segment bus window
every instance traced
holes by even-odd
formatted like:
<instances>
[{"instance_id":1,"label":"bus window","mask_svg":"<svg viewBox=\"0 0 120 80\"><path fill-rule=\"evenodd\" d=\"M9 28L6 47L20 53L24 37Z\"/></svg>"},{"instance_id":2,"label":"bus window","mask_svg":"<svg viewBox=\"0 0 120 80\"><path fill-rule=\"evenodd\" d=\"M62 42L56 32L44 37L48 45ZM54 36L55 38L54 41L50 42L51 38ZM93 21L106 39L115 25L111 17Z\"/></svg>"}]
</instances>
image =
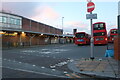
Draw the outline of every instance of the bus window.
<instances>
[{"instance_id":1,"label":"bus window","mask_svg":"<svg viewBox=\"0 0 120 80\"><path fill-rule=\"evenodd\" d=\"M88 38L88 34L86 34L85 38Z\"/></svg>"},{"instance_id":2,"label":"bus window","mask_svg":"<svg viewBox=\"0 0 120 80\"><path fill-rule=\"evenodd\" d=\"M94 36L105 36L105 32L100 32L98 33L94 33Z\"/></svg>"},{"instance_id":3,"label":"bus window","mask_svg":"<svg viewBox=\"0 0 120 80\"><path fill-rule=\"evenodd\" d=\"M85 36L85 34L83 34L79 33L81 34L77 33L76 36L78 38L84 38Z\"/></svg>"},{"instance_id":4,"label":"bus window","mask_svg":"<svg viewBox=\"0 0 120 80\"><path fill-rule=\"evenodd\" d=\"M98 24L94 24L93 27L94 30L101 30L105 29L104 24L102 23Z\"/></svg>"},{"instance_id":5,"label":"bus window","mask_svg":"<svg viewBox=\"0 0 120 80\"><path fill-rule=\"evenodd\" d=\"M112 38L118 36L116 35L111 35Z\"/></svg>"},{"instance_id":6,"label":"bus window","mask_svg":"<svg viewBox=\"0 0 120 80\"><path fill-rule=\"evenodd\" d=\"M117 34L117 30L112 30L111 33L113 34Z\"/></svg>"}]
</instances>

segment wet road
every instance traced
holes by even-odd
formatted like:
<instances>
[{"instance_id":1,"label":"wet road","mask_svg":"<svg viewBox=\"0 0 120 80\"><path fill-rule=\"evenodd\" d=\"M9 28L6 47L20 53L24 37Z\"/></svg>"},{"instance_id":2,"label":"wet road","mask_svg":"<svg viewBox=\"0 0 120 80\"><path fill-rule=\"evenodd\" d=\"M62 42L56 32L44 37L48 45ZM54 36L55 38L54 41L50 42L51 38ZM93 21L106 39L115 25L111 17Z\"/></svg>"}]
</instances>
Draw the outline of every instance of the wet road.
<instances>
[{"instance_id":1,"label":"wet road","mask_svg":"<svg viewBox=\"0 0 120 80\"><path fill-rule=\"evenodd\" d=\"M3 69L3 78L73 78L86 78L86 76L82 75L75 74L75 73L68 69L67 64L77 59L84 58L89 58L90 56L90 47L89 45L83 46L77 46L73 44L64 44L66 45L60 44L56 44L54 45L47 45L41 46L27 47L21 48L3 49L2 56L3 56L2 59L3 65L2 63ZM107 48L107 46L95 46L94 49L94 56L97 57L104 57L105 51Z\"/></svg>"}]
</instances>

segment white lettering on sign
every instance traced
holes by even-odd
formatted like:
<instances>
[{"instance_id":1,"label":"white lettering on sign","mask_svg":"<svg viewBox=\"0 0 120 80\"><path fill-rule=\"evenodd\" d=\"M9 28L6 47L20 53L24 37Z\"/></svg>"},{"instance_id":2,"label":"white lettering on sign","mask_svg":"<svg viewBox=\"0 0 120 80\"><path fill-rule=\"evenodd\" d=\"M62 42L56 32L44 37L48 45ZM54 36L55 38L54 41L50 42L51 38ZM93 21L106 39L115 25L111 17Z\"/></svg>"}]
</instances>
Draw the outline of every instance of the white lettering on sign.
<instances>
[{"instance_id":1,"label":"white lettering on sign","mask_svg":"<svg viewBox=\"0 0 120 80\"><path fill-rule=\"evenodd\" d=\"M86 14L86 19L97 19L97 14Z\"/></svg>"}]
</instances>

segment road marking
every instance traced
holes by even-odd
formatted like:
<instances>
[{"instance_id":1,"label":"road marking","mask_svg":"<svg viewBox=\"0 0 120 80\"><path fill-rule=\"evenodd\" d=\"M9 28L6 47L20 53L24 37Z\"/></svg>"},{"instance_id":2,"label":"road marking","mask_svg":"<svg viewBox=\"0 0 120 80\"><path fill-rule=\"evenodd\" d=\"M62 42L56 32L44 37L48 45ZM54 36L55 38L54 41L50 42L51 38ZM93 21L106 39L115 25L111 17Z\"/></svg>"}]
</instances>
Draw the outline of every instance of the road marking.
<instances>
[{"instance_id":1,"label":"road marking","mask_svg":"<svg viewBox=\"0 0 120 80\"><path fill-rule=\"evenodd\" d=\"M68 71L64 71L65 75L67 72Z\"/></svg>"},{"instance_id":2,"label":"road marking","mask_svg":"<svg viewBox=\"0 0 120 80\"><path fill-rule=\"evenodd\" d=\"M73 73L71 74L73 75L77 78L81 78L81 77Z\"/></svg>"},{"instance_id":3,"label":"road marking","mask_svg":"<svg viewBox=\"0 0 120 80\"><path fill-rule=\"evenodd\" d=\"M69 74L64 74L67 76L71 78L75 78Z\"/></svg>"},{"instance_id":4,"label":"road marking","mask_svg":"<svg viewBox=\"0 0 120 80\"><path fill-rule=\"evenodd\" d=\"M71 78L81 78L81 77L73 73L69 73L71 74L64 74L67 76Z\"/></svg>"},{"instance_id":5,"label":"road marking","mask_svg":"<svg viewBox=\"0 0 120 80\"><path fill-rule=\"evenodd\" d=\"M66 78L66 76L62 76L54 75L46 73L44 73L33 71L21 69L16 68L12 68L3 66L0 66L1 67L10 69L15 70L27 72L32 73L40 74L49 76L53 76L57 77Z\"/></svg>"},{"instance_id":6,"label":"road marking","mask_svg":"<svg viewBox=\"0 0 120 80\"><path fill-rule=\"evenodd\" d=\"M50 66L50 68L55 68L57 66Z\"/></svg>"},{"instance_id":7,"label":"road marking","mask_svg":"<svg viewBox=\"0 0 120 80\"><path fill-rule=\"evenodd\" d=\"M20 61L19 63L21 63Z\"/></svg>"},{"instance_id":8,"label":"road marking","mask_svg":"<svg viewBox=\"0 0 120 80\"><path fill-rule=\"evenodd\" d=\"M40 68L44 68L46 67L42 67Z\"/></svg>"},{"instance_id":9,"label":"road marking","mask_svg":"<svg viewBox=\"0 0 120 80\"><path fill-rule=\"evenodd\" d=\"M37 65L32 65L33 67Z\"/></svg>"},{"instance_id":10,"label":"road marking","mask_svg":"<svg viewBox=\"0 0 120 80\"><path fill-rule=\"evenodd\" d=\"M55 71L55 69L51 69L54 71Z\"/></svg>"}]
</instances>

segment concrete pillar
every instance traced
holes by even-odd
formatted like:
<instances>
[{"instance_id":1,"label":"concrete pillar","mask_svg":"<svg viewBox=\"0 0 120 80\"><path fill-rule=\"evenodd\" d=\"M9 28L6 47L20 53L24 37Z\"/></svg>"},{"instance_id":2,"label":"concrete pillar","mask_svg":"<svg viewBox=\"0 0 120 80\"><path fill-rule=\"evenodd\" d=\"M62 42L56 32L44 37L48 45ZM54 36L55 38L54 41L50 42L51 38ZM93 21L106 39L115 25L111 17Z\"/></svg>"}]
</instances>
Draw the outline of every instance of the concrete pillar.
<instances>
[{"instance_id":1,"label":"concrete pillar","mask_svg":"<svg viewBox=\"0 0 120 80\"><path fill-rule=\"evenodd\" d=\"M114 44L114 57L116 60L120 60L120 35L119 37L115 37Z\"/></svg>"}]
</instances>

